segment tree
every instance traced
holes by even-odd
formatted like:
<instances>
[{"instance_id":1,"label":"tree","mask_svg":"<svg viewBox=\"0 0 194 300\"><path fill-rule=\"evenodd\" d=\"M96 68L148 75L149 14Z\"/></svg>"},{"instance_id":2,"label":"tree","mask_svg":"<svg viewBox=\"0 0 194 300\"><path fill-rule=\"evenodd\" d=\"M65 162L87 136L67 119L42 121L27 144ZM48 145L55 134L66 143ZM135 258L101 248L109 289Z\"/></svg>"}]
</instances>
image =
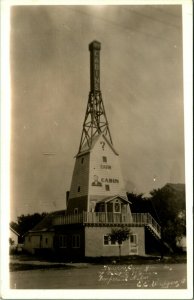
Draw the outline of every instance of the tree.
<instances>
[{"instance_id":1,"label":"tree","mask_svg":"<svg viewBox=\"0 0 194 300\"><path fill-rule=\"evenodd\" d=\"M166 184L163 188L151 191L150 193L152 197L151 199L161 223L162 228L163 238L164 242L167 242L171 248L175 251L177 250L177 240L180 240L186 233L186 225L185 202L185 186L182 184Z\"/></svg>"},{"instance_id":2,"label":"tree","mask_svg":"<svg viewBox=\"0 0 194 300\"><path fill-rule=\"evenodd\" d=\"M152 202L152 199L147 197L143 196L143 194L127 193L127 195L128 199L131 203L130 207L132 214L141 213L143 214L148 213L154 218L157 223L160 223L157 212L156 211Z\"/></svg>"},{"instance_id":3,"label":"tree","mask_svg":"<svg viewBox=\"0 0 194 300\"><path fill-rule=\"evenodd\" d=\"M108 234L111 241L116 242L118 243L119 249L119 260L121 257L121 246L122 242L123 242L129 239L129 238L131 234L130 230L127 228L116 228L112 229L111 233Z\"/></svg>"},{"instance_id":4,"label":"tree","mask_svg":"<svg viewBox=\"0 0 194 300\"><path fill-rule=\"evenodd\" d=\"M17 217L17 223L12 221L11 223L10 221L10 226L20 234L20 236L22 236L30 230L42 220L42 219L48 214L44 212L40 214L39 213L35 213L31 215L30 214L26 215L24 215L22 214L21 216Z\"/></svg>"},{"instance_id":5,"label":"tree","mask_svg":"<svg viewBox=\"0 0 194 300\"><path fill-rule=\"evenodd\" d=\"M129 198L132 202L133 200L138 201L138 200L141 201L145 199L143 196L145 194L142 193L138 194L127 192L127 193L128 200Z\"/></svg>"}]
</instances>

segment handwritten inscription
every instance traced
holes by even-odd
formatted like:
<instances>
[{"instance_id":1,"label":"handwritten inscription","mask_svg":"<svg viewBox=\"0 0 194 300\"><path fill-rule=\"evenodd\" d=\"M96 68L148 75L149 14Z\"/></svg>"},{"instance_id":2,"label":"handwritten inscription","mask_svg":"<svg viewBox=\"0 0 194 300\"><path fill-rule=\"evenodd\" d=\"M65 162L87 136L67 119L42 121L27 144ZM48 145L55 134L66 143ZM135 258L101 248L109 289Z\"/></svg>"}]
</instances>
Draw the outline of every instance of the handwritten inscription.
<instances>
[{"instance_id":1,"label":"handwritten inscription","mask_svg":"<svg viewBox=\"0 0 194 300\"><path fill-rule=\"evenodd\" d=\"M142 267L130 265L126 266L111 266L105 265L99 273L98 276L98 281L102 282L103 284L107 285L118 282L123 283L121 286L125 285L126 288L130 284L133 288L140 288L144 289L149 288L156 288L165 289L172 288L170 289L179 288L186 288L186 278L184 277L180 279L174 280L168 280L163 276L164 272L170 272L174 269L170 266L166 265L161 265L161 277L154 266L150 266L148 265L142 268Z\"/></svg>"}]
</instances>

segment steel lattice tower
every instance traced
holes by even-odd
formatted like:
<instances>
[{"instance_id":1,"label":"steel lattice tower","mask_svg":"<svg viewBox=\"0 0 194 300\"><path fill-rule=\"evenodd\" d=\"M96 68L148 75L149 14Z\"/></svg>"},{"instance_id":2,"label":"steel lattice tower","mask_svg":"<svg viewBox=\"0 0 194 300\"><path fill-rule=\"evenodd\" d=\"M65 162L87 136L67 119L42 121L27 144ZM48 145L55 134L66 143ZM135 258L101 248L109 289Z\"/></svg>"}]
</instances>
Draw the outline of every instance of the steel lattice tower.
<instances>
[{"instance_id":1,"label":"steel lattice tower","mask_svg":"<svg viewBox=\"0 0 194 300\"><path fill-rule=\"evenodd\" d=\"M83 125L79 150L78 154L84 151L90 150L94 140L98 136L102 133L107 139L111 144L113 144L105 111L101 93L100 88L100 53L101 45L99 41L94 41L89 44L90 58L90 90L85 117Z\"/></svg>"}]
</instances>

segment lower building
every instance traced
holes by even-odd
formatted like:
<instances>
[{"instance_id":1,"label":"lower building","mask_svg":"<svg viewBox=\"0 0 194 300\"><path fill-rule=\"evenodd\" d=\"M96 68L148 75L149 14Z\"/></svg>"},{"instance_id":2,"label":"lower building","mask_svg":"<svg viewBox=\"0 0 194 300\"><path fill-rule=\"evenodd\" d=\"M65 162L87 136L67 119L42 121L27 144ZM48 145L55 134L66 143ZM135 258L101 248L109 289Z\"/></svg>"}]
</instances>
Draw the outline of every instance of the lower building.
<instances>
[{"instance_id":1,"label":"lower building","mask_svg":"<svg viewBox=\"0 0 194 300\"><path fill-rule=\"evenodd\" d=\"M130 232L129 240L124 241L121 246L121 256L138 255L142 256L160 251L161 235L161 230L159 225L149 213L139 213L128 215L112 213L93 212L68 215L66 211L58 211L48 215L32 230L25 235L24 249L33 254L47 253L52 254L65 258L101 257L111 257L118 256L119 252L117 243L112 241L108 236L113 228L128 228ZM130 222L126 219L130 219Z\"/></svg>"}]
</instances>

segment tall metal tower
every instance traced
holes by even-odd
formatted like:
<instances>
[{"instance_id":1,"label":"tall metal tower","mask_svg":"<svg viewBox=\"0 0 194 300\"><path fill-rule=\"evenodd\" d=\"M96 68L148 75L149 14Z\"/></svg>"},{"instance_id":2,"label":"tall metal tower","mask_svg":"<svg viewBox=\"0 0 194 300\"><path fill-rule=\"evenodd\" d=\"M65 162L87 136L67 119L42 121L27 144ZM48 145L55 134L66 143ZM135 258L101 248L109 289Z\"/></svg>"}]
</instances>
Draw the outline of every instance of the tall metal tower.
<instances>
[{"instance_id":1,"label":"tall metal tower","mask_svg":"<svg viewBox=\"0 0 194 300\"><path fill-rule=\"evenodd\" d=\"M100 53L101 45L99 41L94 41L89 44L90 58L90 90L85 117L83 125L79 150L78 154L84 151L90 150L92 146L94 139L102 133L107 139L111 144L113 144L105 111L101 93L100 88Z\"/></svg>"},{"instance_id":2,"label":"tall metal tower","mask_svg":"<svg viewBox=\"0 0 194 300\"><path fill-rule=\"evenodd\" d=\"M84 211L89 212L95 211L97 202L107 198L108 197L116 197L119 195L126 203L127 197L121 172L118 153L115 150L113 145L108 123L106 116L100 89L100 55L101 43L94 41L89 44L90 58L90 91L82 132L79 151L76 157L67 206L67 212L71 214Z\"/></svg>"}]
</instances>

